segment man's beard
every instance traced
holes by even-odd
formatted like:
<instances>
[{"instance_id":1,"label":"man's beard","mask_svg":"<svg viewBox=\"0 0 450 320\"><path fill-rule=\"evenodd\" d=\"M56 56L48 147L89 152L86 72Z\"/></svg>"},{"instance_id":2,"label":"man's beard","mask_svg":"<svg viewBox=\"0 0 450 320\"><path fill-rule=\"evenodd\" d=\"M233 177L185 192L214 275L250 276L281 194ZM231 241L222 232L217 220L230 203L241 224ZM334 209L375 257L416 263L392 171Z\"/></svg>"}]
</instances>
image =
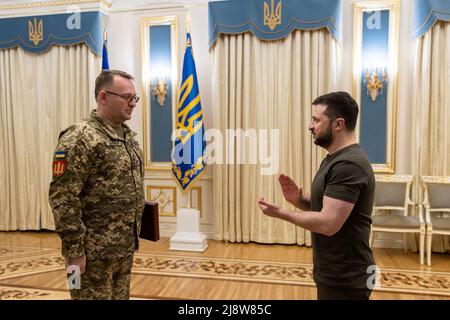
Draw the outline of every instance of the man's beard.
<instances>
[{"instance_id":1,"label":"man's beard","mask_svg":"<svg viewBox=\"0 0 450 320\"><path fill-rule=\"evenodd\" d=\"M331 125L329 125L325 133L321 136L316 136L314 140L314 142L315 144L324 148L328 148L332 143L333 142L332 129Z\"/></svg>"}]
</instances>

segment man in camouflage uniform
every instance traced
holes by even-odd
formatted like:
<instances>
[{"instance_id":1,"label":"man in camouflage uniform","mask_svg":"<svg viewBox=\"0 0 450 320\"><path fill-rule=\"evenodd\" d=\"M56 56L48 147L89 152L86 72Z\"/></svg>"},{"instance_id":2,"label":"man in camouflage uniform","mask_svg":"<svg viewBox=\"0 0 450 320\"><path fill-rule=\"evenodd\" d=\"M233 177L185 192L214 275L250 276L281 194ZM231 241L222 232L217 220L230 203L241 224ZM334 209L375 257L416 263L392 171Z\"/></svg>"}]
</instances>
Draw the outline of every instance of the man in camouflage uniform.
<instances>
[{"instance_id":1,"label":"man in camouflage uniform","mask_svg":"<svg viewBox=\"0 0 450 320\"><path fill-rule=\"evenodd\" d=\"M61 132L53 161L53 178L50 184L49 197L55 220L56 230L62 241L62 254L66 259L68 270L79 270L81 274L80 288L70 288L71 299L129 299L131 270L134 253L137 249L141 218L145 200L143 184L144 176L142 152L135 138L135 133L123 122L131 119L131 115L139 99L132 82L133 77L125 72L112 70L103 72L96 78L95 93L98 108L92 111L89 118Z\"/></svg>"}]
</instances>

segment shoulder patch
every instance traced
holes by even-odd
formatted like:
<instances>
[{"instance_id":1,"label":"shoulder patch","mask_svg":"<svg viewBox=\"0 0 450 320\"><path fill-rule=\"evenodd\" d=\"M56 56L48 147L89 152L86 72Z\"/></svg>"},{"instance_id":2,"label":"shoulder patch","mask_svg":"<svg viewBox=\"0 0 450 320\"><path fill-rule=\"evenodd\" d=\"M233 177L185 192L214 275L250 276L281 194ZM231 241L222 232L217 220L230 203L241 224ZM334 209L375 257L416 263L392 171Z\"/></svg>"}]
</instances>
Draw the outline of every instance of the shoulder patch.
<instances>
[{"instance_id":1,"label":"shoulder patch","mask_svg":"<svg viewBox=\"0 0 450 320\"><path fill-rule=\"evenodd\" d=\"M66 151L64 150L60 151L56 151L54 155L55 159L64 159L66 156Z\"/></svg>"},{"instance_id":2,"label":"shoulder patch","mask_svg":"<svg viewBox=\"0 0 450 320\"><path fill-rule=\"evenodd\" d=\"M66 171L67 167L67 161L65 160L54 160L53 163L52 167L53 171L53 176L55 177L59 177L63 176Z\"/></svg>"}]
</instances>

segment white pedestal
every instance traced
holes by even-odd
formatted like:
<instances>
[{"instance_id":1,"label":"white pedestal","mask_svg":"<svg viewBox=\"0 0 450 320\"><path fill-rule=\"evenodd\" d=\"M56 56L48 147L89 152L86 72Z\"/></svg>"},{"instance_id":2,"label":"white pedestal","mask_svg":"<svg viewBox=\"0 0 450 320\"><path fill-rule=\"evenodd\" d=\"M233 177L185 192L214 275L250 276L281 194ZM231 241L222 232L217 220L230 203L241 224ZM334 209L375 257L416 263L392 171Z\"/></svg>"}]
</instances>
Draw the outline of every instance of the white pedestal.
<instances>
[{"instance_id":1,"label":"white pedestal","mask_svg":"<svg viewBox=\"0 0 450 320\"><path fill-rule=\"evenodd\" d=\"M207 246L206 236L199 231L200 224L199 217L199 211L195 209L189 208L181 208L177 213L177 232L171 237L170 242L170 250L193 251L197 251L202 252L206 250Z\"/></svg>"}]
</instances>

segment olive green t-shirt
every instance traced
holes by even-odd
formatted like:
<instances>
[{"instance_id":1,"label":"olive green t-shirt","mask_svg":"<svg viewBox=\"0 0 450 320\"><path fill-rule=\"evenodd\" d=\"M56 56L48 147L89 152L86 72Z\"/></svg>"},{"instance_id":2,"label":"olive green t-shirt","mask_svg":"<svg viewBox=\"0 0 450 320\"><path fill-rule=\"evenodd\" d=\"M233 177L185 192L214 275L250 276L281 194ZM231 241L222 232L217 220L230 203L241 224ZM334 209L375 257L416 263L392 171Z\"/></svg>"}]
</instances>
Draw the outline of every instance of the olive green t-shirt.
<instances>
[{"instance_id":1,"label":"olive green t-shirt","mask_svg":"<svg viewBox=\"0 0 450 320\"><path fill-rule=\"evenodd\" d=\"M353 144L327 156L323 161L312 183L311 198L311 210L321 212L323 205L324 196L356 204L351 213L342 227L337 233L330 237L312 232L313 258L314 266L313 273L315 281L331 286L346 287L350 288L367 289L367 278L373 274L368 272L368 267L375 265L369 242L370 231L372 222L371 217L373 205L375 186L375 179L372 167L365 153L359 144Z\"/></svg>"}]
</instances>

